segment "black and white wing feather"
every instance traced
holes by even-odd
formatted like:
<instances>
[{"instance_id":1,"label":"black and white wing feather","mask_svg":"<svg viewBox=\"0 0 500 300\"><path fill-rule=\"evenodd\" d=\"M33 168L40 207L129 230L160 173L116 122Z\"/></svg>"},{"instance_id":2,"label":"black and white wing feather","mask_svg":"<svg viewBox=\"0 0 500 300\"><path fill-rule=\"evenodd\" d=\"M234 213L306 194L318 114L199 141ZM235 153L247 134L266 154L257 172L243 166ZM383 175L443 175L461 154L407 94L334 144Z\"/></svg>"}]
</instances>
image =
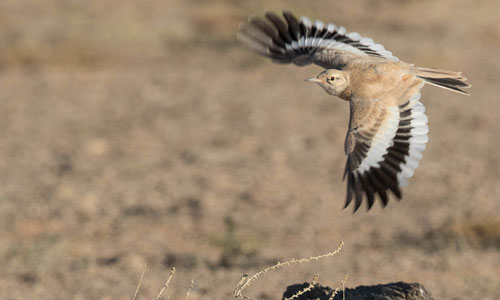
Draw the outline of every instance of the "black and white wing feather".
<instances>
[{"instance_id":1,"label":"black and white wing feather","mask_svg":"<svg viewBox=\"0 0 500 300\"><path fill-rule=\"evenodd\" d=\"M251 18L248 22L241 25L238 39L244 43L257 53L270 58L275 62L282 63L293 63L300 66L314 63L328 69L332 68L339 69L346 65L349 60L356 57L369 56L382 58L394 61L399 60L380 44L375 43L372 39L363 37L357 32L347 33L345 27L339 27L331 23L326 24L318 20L313 22L304 16L299 19L289 12L283 10L283 18L271 12L265 13L265 18Z\"/></svg>"},{"instance_id":2,"label":"black and white wing feather","mask_svg":"<svg viewBox=\"0 0 500 300\"><path fill-rule=\"evenodd\" d=\"M408 184L408 179L412 176L420 161L428 139L428 121L423 104L419 101L421 93L417 91L401 105L388 106L383 101L375 102L370 109L370 114L357 119L354 113L364 102L351 101L351 117L349 129L346 139L346 152L348 156L344 176L347 180L347 194L345 208L355 199L354 211L357 211L366 197L369 209L373 206L377 193L384 207L388 201L388 191L392 192L400 200L402 195L400 189Z\"/></svg>"}]
</instances>

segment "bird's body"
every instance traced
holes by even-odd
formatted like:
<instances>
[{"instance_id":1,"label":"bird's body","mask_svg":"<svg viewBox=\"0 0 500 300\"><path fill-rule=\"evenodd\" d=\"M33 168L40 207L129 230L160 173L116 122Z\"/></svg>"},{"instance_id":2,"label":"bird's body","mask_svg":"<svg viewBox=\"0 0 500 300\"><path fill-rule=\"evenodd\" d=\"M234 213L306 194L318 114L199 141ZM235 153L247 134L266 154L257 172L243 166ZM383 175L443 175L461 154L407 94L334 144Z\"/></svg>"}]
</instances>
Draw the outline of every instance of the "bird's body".
<instances>
[{"instance_id":1,"label":"bird's body","mask_svg":"<svg viewBox=\"0 0 500 300\"><path fill-rule=\"evenodd\" d=\"M272 13L265 14L267 21L254 18L242 25L239 39L259 54L266 56L278 63L292 63L302 66L314 63L327 69L317 76L305 80L317 83L329 94L350 102L350 112L349 127L345 142L345 149L347 160L344 176L348 180L346 206L355 198L355 211L359 208L365 196L370 209L374 202L375 195L379 196L384 206L388 203L387 191L391 191L396 197L401 198L400 187L404 187L418 165L427 141L428 126L424 107L420 101L420 89L427 83L461 93L466 94L462 89L470 87L459 72L425 68L419 68L401 61L395 57L381 45L368 38L363 38L357 33L346 33L344 28L318 21L312 22L304 16L299 20L287 11L283 12L284 20Z\"/></svg>"},{"instance_id":2,"label":"bird's body","mask_svg":"<svg viewBox=\"0 0 500 300\"><path fill-rule=\"evenodd\" d=\"M353 98L360 99L378 99L394 90L402 87L402 85L408 85L412 81L418 79L411 72L411 67L403 62L380 61L383 59L378 58L374 58L373 61L368 62L358 59L349 64L342 70L350 75L351 80L350 85L339 97L345 100L349 100ZM403 76L405 80L403 82Z\"/></svg>"}]
</instances>

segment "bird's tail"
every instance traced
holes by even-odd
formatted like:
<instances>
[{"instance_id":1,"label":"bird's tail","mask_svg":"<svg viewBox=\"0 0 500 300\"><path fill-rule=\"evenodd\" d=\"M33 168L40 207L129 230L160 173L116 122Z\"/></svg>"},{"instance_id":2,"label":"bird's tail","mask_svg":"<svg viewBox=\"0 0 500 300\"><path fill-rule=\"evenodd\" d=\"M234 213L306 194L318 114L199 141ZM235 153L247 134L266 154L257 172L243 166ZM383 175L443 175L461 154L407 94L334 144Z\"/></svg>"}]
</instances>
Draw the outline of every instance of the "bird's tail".
<instances>
[{"instance_id":1,"label":"bird's tail","mask_svg":"<svg viewBox=\"0 0 500 300\"><path fill-rule=\"evenodd\" d=\"M426 83L457 92L459 93L468 95L468 93L462 89L466 88L470 88L472 86L466 82L466 78L461 75L461 72L457 72L437 69L429 68L425 68L417 67L416 70L416 75L420 78L424 79Z\"/></svg>"}]
</instances>

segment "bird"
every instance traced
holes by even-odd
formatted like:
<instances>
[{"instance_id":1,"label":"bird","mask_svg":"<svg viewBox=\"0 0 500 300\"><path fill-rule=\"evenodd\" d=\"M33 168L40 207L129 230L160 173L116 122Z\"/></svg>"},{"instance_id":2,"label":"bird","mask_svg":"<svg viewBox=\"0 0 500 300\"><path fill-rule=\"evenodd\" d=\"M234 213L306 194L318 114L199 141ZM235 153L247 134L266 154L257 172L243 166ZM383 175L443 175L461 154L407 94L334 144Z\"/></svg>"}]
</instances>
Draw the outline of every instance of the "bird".
<instances>
[{"instance_id":1,"label":"bird","mask_svg":"<svg viewBox=\"0 0 500 300\"><path fill-rule=\"evenodd\" d=\"M428 119L425 113L425 108L420 100L422 87L427 84L450 90L462 94L469 95L464 89L471 87L460 72L420 67L401 61L383 46L356 32L347 32L344 27L304 17L298 18L289 11L283 10L282 17L272 12L266 12L263 17L250 17L248 21L240 24L237 39L252 50L276 63L303 66L314 64L326 69L314 77L305 78L305 81L315 83L324 89L328 94L349 102L350 114L344 149L347 158L343 178L348 181L344 209L354 202L354 213L359 209L363 202L367 202L367 210L371 209L376 199L380 197L381 206L385 208L392 193L398 200L402 199L401 189L407 185L422 157L428 138Z\"/></svg>"}]
</instances>

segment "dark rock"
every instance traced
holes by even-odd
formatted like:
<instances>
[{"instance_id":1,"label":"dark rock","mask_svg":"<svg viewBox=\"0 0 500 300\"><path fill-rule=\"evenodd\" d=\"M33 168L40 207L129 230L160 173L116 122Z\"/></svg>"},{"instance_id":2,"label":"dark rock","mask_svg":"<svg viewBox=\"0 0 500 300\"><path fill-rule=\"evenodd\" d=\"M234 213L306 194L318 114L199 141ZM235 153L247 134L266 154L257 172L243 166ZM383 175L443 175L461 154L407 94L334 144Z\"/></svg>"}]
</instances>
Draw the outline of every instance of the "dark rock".
<instances>
[{"instance_id":1,"label":"dark rock","mask_svg":"<svg viewBox=\"0 0 500 300\"><path fill-rule=\"evenodd\" d=\"M345 288L345 299L354 300L434 300L430 293L419 283L413 283L397 282L388 284L369 286L360 286L354 289ZM333 289L319 285L315 285L313 289L294 299L301 300L328 300L332 293ZM309 286L309 283L289 285L283 295L283 299L290 298L295 294ZM339 300L343 299L342 290L334 298L334 300Z\"/></svg>"}]
</instances>

